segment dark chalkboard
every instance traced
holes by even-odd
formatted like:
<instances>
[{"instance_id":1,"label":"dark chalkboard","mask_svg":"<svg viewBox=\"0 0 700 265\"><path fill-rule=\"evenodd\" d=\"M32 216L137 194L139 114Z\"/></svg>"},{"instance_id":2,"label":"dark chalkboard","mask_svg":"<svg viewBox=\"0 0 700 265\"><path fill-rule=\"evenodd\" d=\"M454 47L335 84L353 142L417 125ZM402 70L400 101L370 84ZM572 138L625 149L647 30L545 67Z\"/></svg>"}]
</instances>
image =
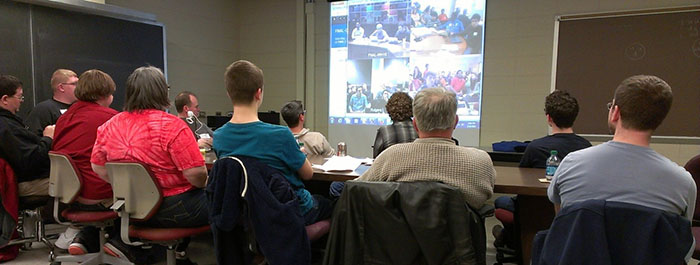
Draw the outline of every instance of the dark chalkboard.
<instances>
[{"instance_id":1,"label":"dark chalkboard","mask_svg":"<svg viewBox=\"0 0 700 265\"><path fill-rule=\"evenodd\" d=\"M0 0L0 36L10 36L8 45L0 45L0 73L16 75L24 84L25 101L21 109L20 116L25 116L34 104L53 97L50 82L52 73L59 68L71 69L79 75L88 69L99 69L109 74L118 86L111 107L118 110L122 109L124 102L124 85L128 76L135 68L146 65L152 65L165 70L164 43L164 28L160 23L139 21L123 19L64 9Z\"/></svg>"},{"instance_id":2,"label":"dark chalkboard","mask_svg":"<svg viewBox=\"0 0 700 265\"><path fill-rule=\"evenodd\" d=\"M671 86L674 96L673 104L670 113L654 135L663 136L700 137L700 7L686 7L674 9L640 11L574 16L563 16L558 19L558 36L556 48L556 77L555 88L569 91L577 98L580 105L580 112L574 127L577 133L586 134L608 134L606 102L611 101L616 87L624 79L632 75L643 74L656 75L663 79Z\"/></svg>"}]
</instances>

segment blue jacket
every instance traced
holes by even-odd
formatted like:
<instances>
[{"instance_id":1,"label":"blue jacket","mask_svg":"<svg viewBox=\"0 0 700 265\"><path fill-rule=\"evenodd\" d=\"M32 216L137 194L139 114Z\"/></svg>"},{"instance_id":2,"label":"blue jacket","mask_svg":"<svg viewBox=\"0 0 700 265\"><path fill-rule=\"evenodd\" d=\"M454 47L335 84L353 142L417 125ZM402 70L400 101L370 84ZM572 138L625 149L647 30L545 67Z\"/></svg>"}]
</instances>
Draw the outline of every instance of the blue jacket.
<instances>
[{"instance_id":1,"label":"blue jacket","mask_svg":"<svg viewBox=\"0 0 700 265\"><path fill-rule=\"evenodd\" d=\"M251 264L252 254L247 250L249 242L258 242L254 246L264 255L269 264L310 264L310 246L303 219L299 212L299 206L294 191L281 172L271 168L253 158L245 157L238 157L242 164L232 158L220 158L212 168L206 190L209 203L209 214L218 264ZM247 173L247 186L244 172L244 168Z\"/></svg>"},{"instance_id":2,"label":"blue jacket","mask_svg":"<svg viewBox=\"0 0 700 265\"><path fill-rule=\"evenodd\" d=\"M536 236L533 243L532 258L532 265L545 264L596 264L600 265L611 264L652 264L656 265L669 264L682 264L693 243L693 237L691 232L690 223L687 219L677 214L668 213L661 210L625 203L600 200L589 200L569 206L561 211L554 220L549 230L540 231Z\"/></svg>"}]
</instances>

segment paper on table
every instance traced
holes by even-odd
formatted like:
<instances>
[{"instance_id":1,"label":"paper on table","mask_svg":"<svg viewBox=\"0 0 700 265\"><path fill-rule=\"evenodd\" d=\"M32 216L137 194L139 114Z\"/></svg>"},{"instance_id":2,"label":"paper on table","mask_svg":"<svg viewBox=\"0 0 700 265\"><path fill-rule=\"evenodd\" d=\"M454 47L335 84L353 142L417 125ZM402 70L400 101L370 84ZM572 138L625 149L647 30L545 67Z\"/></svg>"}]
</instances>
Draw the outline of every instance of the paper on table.
<instances>
[{"instance_id":1,"label":"paper on table","mask_svg":"<svg viewBox=\"0 0 700 265\"><path fill-rule=\"evenodd\" d=\"M313 165L313 168L318 169L325 171L342 172L348 172L353 171L365 160L355 158L348 156L333 156L326 161L323 165Z\"/></svg>"}]
</instances>

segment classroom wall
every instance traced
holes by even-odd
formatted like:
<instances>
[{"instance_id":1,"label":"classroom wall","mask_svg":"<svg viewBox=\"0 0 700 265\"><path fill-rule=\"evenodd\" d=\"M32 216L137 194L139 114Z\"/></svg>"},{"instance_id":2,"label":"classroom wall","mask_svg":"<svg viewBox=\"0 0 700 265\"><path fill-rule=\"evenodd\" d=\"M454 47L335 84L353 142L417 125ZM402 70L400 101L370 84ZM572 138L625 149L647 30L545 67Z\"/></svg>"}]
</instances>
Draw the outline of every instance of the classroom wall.
<instances>
[{"instance_id":1,"label":"classroom wall","mask_svg":"<svg viewBox=\"0 0 700 265\"><path fill-rule=\"evenodd\" d=\"M303 38L303 1L279 0L214 0L194 2L181 0L176 3L162 1L108 0L108 3L156 14L159 20L165 23L168 34L168 60L170 82L176 86L193 86L201 83L200 101L204 111L230 111L230 103L221 93L223 89L222 74L226 66L236 59L249 59L265 70L265 98L261 110L278 110L284 102L293 99L303 99L304 91L312 102L305 103L314 106L307 116L312 119L310 128L327 134L328 85L329 3L319 0L311 4L313 17L313 54L311 64L313 69L311 86L303 87L304 65L299 63L305 57L300 42ZM558 15L682 6L697 4L697 0L595 0L587 1L565 0L487 0L483 111L481 141L480 145L487 146L494 142L504 140L528 140L546 135L548 130L542 111L545 97L550 91L554 19ZM700 153L700 145L666 144L652 144L653 148L679 164L683 164L694 155Z\"/></svg>"},{"instance_id":2,"label":"classroom wall","mask_svg":"<svg viewBox=\"0 0 700 265\"><path fill-rule=\"evenodd\" d=\"M223 79L225 68L238 57L240 25L236 15L238 1L222 0L203 0L199 1L179 0L107 0L107 4L123 7L157 15L157 20L165 25L166 31L167 67L168 81L171 88L170 93L171 101L180 91L187 90L194 92L199 98L201 109L211 116L216 111L227 112L231 110L230 100L226 97ZM170 109L174 113L174 106Z\"/></svg>"}]
</instances>

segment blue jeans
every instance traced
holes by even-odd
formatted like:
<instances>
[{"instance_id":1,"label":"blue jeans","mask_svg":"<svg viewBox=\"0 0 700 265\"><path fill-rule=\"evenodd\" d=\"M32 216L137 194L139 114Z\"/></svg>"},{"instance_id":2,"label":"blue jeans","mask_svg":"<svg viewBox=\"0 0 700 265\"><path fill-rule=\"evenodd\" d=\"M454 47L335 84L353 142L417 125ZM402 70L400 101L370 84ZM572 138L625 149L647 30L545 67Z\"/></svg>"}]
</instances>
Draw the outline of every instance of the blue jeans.
<instances>
[{"instance_id":1,"label":"blue jeans","mask_svg":"<svg viewBox=\"0 0 700 265\"><path fill-rule=\"evenodd\" d=\"M174 196L164 197L159 209L149 220L144 223L144 226L174 228L182 228L204 226L209 224L208 215L208 206L204 189L194 188L186 192Z\"/></svg>"},{"instance_id":2,"label":"blue jeans","mask_svg":"<svg viewBox=\"0 0 700 265\"><path fill-rule=\"evenodd\" d=\"M330 197L336 199L340 197L344 188L344 184L346 183L342 182L335 181L333 182L332 182L329 188L329 193Z\"/></svg>"},{"instance_id":3,"label":"blue jeans","mask_svg":"<svg viewBox=\"0 0 700 265\"><path fill-rule=\"evenodd\" d=\"M330 200L320 195L312 195L314 201L313 206L304 216L304 220L305 224L303 225L307 226L322 220L329 219L333 213L334 203Z\"/></svg>"},{"instance_id":4,"label":"blue jeans","mask_svg":"<svg viewBox=\"0 0 700 265\"><path fill-rule=\"evenodd\" d=\"M515 201L517 197L516 196L510 197L512 196L502 196L497 198L494 202L494 207L497 209L503 209L507 210L511 212L515 212Z\"/></svg>"}]
</instances>

